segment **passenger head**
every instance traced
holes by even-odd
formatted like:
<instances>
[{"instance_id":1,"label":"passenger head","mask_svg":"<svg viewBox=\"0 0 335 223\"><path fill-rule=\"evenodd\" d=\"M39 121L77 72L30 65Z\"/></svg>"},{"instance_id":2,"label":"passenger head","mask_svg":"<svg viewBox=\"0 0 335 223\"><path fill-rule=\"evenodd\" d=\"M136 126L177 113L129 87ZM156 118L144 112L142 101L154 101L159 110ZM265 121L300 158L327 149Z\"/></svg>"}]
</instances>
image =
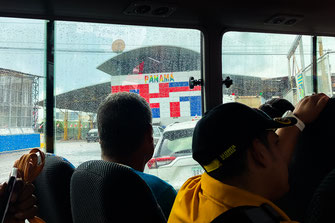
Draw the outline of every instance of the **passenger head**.
<instances>
[{"instance_id":1,"label":"passenger head","mask_svg":"<svg viewBox=\"0 0 335 223\"><path fill-rule=\"evenodd\" d=\"M278 117L282 117L283 114L288 110L294 111L294 107L292 103L285 99L279 98L274 98L267 101L258 108L263 111L272 118Z\"/></svg>"},{"instance_id":2,"label":"passenger head","mask_svg":"<svg viewBox=\"0 0 335 223\"><path fill-rule=\"evenodd\" d=\"M297 122L294 118L276 119L272 119L263 112L257 109L253 109L245 105L235 102L220 105L208 112L197 124L194 131L192 146L193 154L193 158L202 165L206 172L214 178L223 182L231 181L243 177L251 172L256 172L265 177L272 177L273 186L276 187L284 193L288 190L288 179L287 164L279 153L278 144L278 135L272 130L279 128L293 125Z\"/></svg>"},{"instance_id":3,"label":"passenger head","mask_svg":"<svg viewBox=\"0 0 335 223\"><path fill-rule=\"evenodd\" d=\"M146 100L137 94L125 92L111 94L101 103L98 109L97 116L98 129L102 151L102 155L110 158L128 156L134 153L141 147L146 146L147 147L147 159L151 158L153 151L153 142L149 142L152 140L152 115L150 107ZM145 145L142 143L148 143Z\"/></svg>"}]
</instances>

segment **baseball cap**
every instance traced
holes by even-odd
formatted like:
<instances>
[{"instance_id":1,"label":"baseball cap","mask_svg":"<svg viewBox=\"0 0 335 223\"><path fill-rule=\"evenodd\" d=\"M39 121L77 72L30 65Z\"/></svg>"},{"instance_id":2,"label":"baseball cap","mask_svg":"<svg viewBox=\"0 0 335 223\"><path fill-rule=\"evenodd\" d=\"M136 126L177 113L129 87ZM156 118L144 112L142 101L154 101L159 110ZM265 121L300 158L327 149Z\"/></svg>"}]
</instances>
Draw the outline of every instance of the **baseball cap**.
<instances>
[{"instance_id":1,"label":"baseball cap","mask_svg":"<svg viewBox=\"0 0 335 223\"><path fill-rule=\"evenodd\" d=\"M245 148L245 145L262 132L274 129L291 126L297 123L296 119L292 117L271 119L265 112L258 109L251 108L243 104L235 102L222 104L214 108L207 113L200 119L195 127L193 135L192 147L193 157L199 164L203 166L207 173L217 169L224 164L225 161L236 154L241 149Z\"/></svg>"},{"instance_id":2,"label":"baseball cap","mask_svg":"<svg viewBox=\"0 0 335 223\"><path fill-rule=\"evenodd\" d=\"M258 108L263 111L268 115L273 118L276 117L280 117L288 110L294 111L294 107L292 103L285 99L281 98L274 98L267 101L262 105Z\"/></svg>"}]
</instances>

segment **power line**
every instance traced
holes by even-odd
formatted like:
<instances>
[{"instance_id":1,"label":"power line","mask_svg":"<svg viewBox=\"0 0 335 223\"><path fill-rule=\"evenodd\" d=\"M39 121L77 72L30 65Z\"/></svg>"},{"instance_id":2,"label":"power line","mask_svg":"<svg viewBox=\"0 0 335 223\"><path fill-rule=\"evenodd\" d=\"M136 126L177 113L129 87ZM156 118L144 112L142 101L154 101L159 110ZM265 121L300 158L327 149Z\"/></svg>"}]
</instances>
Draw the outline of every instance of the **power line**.
<instances>
[{"instance_id":1,"label":"power line","mask_svg":"<svg viewBox=\"0 0 335 223\"><path fill-rule=\"evenodd\" d=\"M112 40L111 43L64 43L58 42L54 43L57 45L74 45L91 46L112 46ZM0 43L13 44L36 44L45 45L45 42L29 42L13 41L7 42L9 41L0 41ZM200 50L200 45L189 45L183 44L183 47L186 48L199 48ZM148 47L153 45L135 45L127 44L127 47Z\"/></svg>"},{"instance_id":2,"label":"power line","mask_svg":"<svg viewBox=\"0 0 335 223\"><path fill-rule=\"evenodd\" d=\"M263 44L263 45L244 46L242 45L231 45L223 46L224 49L235 48L239 48L243 49L250 48L265 48L276 49L285 48L285 50L289 48L289 46L285 44L283 44L277 45L279 44L273 45L268 44L270 45ZM111 46L112 43L79 43L71 42L67 43L63 42L56 42L57 45L88 45L107 46ZM45 42L22 41L0 41L0 43L13 44L45 44ZM146 45L138 45L127 44L127 46L136 47L145 47ZM200 47L200 45L194 45L186 44L188 45L183 44L184 47ZM312 46L310 44L306 44L303 46L307 48L310 47ZM151 45L147 45L148 46L150 46Z\"/></svg>"}]
</instances>

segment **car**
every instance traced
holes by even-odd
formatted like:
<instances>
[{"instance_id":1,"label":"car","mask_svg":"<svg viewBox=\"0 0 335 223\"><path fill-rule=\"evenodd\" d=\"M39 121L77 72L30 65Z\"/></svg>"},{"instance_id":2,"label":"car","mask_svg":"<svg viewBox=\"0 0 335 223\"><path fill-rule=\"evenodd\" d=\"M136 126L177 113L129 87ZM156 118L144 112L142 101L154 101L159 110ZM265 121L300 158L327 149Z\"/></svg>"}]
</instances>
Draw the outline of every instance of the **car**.
<instances>
[{"instance_id":1,"label":"car","mask_svg":"<svg viewBox=\"0 0 335 223\"><path fill-rule=\"evenodd\" d=\"M164 130L161 126L153 125L153 132L154 144L155 146L161 137Z\"/></svg>"},{"instance_id":2,"label":"car","mask_svg":"<svg viewBox=\"0 0 335 223\"><path fill-rule=\"evenodd\" d=\"M195 125L196 125L197 121L186 121L188 122L174 123L169 125L165 128L162 136L156 145L154 153L152 159L149 160L145 167L144 172L150 174L154 175L164 180L170 184L178 191L185 181L190 177L201 174L205 171L203 169L192 157L192 137Z\"/></svg>"},{"instance_id":3,"label":"car","mask_svg":"<svg viewBox=\"0 0 335 223\"><path fill-rule=\"evenodd\" d=\"M86 139L88 143L92 141L95 142L99 141L98 130L99 129L93 129L89 130L87 134Z\"/></svg>"}]
</instances>

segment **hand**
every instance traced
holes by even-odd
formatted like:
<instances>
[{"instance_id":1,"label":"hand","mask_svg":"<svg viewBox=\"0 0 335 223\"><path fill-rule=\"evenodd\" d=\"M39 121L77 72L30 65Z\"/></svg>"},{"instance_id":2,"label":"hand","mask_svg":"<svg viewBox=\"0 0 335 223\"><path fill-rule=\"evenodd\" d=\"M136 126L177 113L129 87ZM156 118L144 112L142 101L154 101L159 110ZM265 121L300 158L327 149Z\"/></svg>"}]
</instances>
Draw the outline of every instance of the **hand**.
<instances>
[{"instance_id":1,"label":"hand","mask_svg":"<svg viewBox=\"0 0 335 223\"><path fill-rule=\"evenodd\" d=\"M8 211L6 215L5 222L12 222L11 223L15 222L19 222L23 220L32 218L37 214L36 197L33 195L34 187L35 186L30 183L24 183L21 179L17 179L11 199L10 204ZM0 193L0 198L3 194L4 190L7 185L5 182L2 186L1 184Z\"/></svg>"},{"instance_id":2,"label":"hand","mask_svg":"<svg viewBox=\"0 0 335 223\"><path fill-rule=\"evenodd\" d=\"M330 98L326 95L322 93L318 94L315 94L311 96L307 96L302 99L296 106L293 112L298 118L306 124L313 122L319 115L326 105L329 99Z\"/></svg>"}]
</instances>

